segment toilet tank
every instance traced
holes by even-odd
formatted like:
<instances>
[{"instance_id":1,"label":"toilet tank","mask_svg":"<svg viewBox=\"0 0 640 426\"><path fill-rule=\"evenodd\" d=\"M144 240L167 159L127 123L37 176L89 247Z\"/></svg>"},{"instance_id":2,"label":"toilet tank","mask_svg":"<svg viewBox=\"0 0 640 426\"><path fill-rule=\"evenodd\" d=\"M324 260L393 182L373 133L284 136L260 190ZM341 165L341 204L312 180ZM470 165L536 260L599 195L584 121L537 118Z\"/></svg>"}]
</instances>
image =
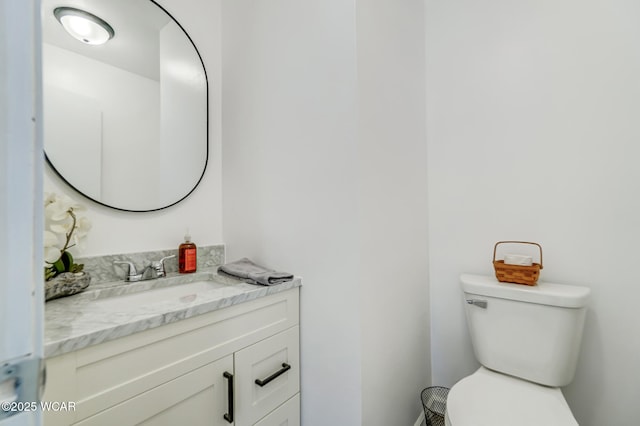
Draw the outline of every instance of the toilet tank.
<instances>
[{"instance_id":1,"label":"toilet tank","mask_svg":"<svg viewBox=\"0 0 640 426\"><path fill-rule=\"evenodd\" d=\"M537 286L530 286L498 282L495 277L465 274L460 277L465 299L465 308L468 326L475 354L478 361L487 368L547 386L558 387L568 385L573 379L580 349L587 304L591 289L584 287L539 282Z\"/></svg>"}]
</instances>

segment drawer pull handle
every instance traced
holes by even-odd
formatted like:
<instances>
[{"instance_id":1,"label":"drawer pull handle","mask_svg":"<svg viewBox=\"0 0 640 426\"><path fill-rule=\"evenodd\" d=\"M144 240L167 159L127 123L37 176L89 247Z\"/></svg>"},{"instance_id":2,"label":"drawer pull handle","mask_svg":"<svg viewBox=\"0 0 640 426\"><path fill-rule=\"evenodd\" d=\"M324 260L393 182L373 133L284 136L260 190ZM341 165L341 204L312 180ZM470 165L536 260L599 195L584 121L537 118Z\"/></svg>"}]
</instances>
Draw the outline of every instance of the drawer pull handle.
<instances>
[{"instance_id":1,"label":"drawer pull handle","mask_svg":"<svg viewBox=\"0 0 640 426\"><path fill-rule=\"evenodd\" d=\"M225 371L223 374L224 378L228 379L228 413L224 414L224 419L230 423L233 423L234 419L234 393L233 374L229 373Z\"/></svg>"},{"instance_id":2,"label":"drawer pull handle","mask_svg":"<svg viewBox=\"0 0 640 426\"><path fill-rule=\"evenodd\" d=\"M286 363L282 363L282 368L278 371L270 376L262 380L260 379L256 379L255 382L258 385L262 387L266 385L270 382L286 372L287 371L291 369L291 365L290 365Z\"/></svg>"}]
</instances>

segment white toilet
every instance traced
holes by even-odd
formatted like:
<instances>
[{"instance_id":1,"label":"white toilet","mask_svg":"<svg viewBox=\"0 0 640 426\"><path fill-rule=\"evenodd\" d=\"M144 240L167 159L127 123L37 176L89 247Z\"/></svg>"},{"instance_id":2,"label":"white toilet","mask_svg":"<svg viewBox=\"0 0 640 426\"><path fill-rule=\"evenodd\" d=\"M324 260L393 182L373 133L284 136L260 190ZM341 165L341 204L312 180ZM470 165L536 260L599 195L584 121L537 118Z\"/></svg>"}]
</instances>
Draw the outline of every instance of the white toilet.
<instances>
[{"instance_id":1,"label":"white toilet","mask_svg":"<svg viewBox=\"0 0 640 426\"><path fill-rule=\"evenodd\" d=\"M482 365L476 372L456 383L449 392L446 405L445 424L449 426L573 426L578 425L559 387L569 384L573 379L580 348L587 303L590 293L590 288L540 282L535 286L501 283L491 276L465 275L460 276L466 303L465 307L468 325L476 358Z\"/></svg>"}]
</instances>

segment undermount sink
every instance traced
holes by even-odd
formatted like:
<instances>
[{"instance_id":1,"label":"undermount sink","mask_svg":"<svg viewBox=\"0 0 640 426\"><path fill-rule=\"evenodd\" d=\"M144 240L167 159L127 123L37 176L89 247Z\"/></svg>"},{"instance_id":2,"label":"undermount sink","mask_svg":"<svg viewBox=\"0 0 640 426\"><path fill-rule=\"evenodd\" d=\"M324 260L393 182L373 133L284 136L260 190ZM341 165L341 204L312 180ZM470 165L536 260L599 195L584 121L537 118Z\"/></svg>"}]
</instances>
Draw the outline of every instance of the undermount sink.
<instances>
[{"instance_id":1,"label":"undermount sink","mask_svg":"<svg viewBox=\"0 0 640 426\"><path fill-rule=\"evenodd\" d=\"M87 294L95 304L102 306L115 306L125 304L129 306L134 305L145 306L162 303L191 303L201 298L213 299L226 297L241 293L243 290L225 282L214 273L197 273L192 275L180 275L152 280L126 284L96 290L91 294Z\"/></svg>"}]
</instances>

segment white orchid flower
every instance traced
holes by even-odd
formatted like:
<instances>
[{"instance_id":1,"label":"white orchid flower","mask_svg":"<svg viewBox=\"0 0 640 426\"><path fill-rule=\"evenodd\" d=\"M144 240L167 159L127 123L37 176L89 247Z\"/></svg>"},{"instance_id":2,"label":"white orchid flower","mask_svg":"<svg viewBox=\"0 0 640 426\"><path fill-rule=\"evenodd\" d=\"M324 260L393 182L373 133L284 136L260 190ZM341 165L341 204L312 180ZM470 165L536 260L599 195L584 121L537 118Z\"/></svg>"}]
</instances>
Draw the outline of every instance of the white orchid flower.
<instances>
[{"instance_id":1,"label":"white orchid flower","mask_svg":"<svg viewBox=\"0 0 640 426\"><path fill-rule=\"evenodd\" d=\"M57 234L64 235L65 235L71 231L73 226L73 221L71 217L67 217L67 221L64 222L54 223L49 226L50 231L51 231Z\"/></svg>"},{"instance_id":2,"label":"white orchid flower","mask_svg":"<svg viewBox=\"0 0 640 426\"><path fill-rule=\"evenodd\" d=\"M89 231L91 230L92 226L91 222L85 217L79 217L76 222L76 226L73 235L73 240L75 245L81 245L83 240L87 236Z\"/></svg>"},{"instance_id":3,"label":"white orchid flower","mask_svg":"<svg viewBox=\"0 0 640 426\"><path fill-rule=\"evenodd\" d=\"M44 232L44 236L43 243L44 241L44 246L47 247L57 246L60 242L58 237L59 236L54 233L50 231L45 230Z\"/></svg>"},{"instance_id":4,"label":"white orchid flower","mask_svg":"<svg viewBox=\"0 0 640 426\"><path fill-rule=\"evenodd\" d=\"M51 202L45 206L45 218L54 221L59 221L67 219L69 210L73 208L72 205L72 201L67 197L59 197L61 198L56 198Z\"/></svg>"},{"instance_id":5,"label":"white orchid flower","mask_svg":"<svg viewBox=\"0 0 640 426\"><path fill-rule=\"evenodd\" d=\"M54 193L45 193L44 205L45 207L49 204L53 203L57 199L57 195Z\"/></svg>"},{"instance_id":6,"label":"white orchid flower","mask_svg":"<svg viewBox=\"0 0 640 426\"><path fill-rule=\"evenodd\" d=\"M61 254L60 247L61 243L59 238L54 232L44 230L44 258L47 263L52 263L59 259Z\"/></svg>"},{"instance_id":7,"label":"white orchid flower","mask_svg":"<svg viewBox=\"0 0 640 426\"><path fill-rule=\"evenodd\" d=\"M67 196L61 196L51 193L45 195L44 205L45 221L44 241L45 255L45 261L50 265L61 259L70 248L81 243L81 241L88 233L91 228L91 222L86 218L77 214L87 209ZM57 270L51 266L45 267L45 278L49 279L64 271ZM72 264L73 268L82 267L82 265ZM65 259L72 258L69 254ZM71 268L67 264L65 268Z\"/></svg>"}]
</instances>

